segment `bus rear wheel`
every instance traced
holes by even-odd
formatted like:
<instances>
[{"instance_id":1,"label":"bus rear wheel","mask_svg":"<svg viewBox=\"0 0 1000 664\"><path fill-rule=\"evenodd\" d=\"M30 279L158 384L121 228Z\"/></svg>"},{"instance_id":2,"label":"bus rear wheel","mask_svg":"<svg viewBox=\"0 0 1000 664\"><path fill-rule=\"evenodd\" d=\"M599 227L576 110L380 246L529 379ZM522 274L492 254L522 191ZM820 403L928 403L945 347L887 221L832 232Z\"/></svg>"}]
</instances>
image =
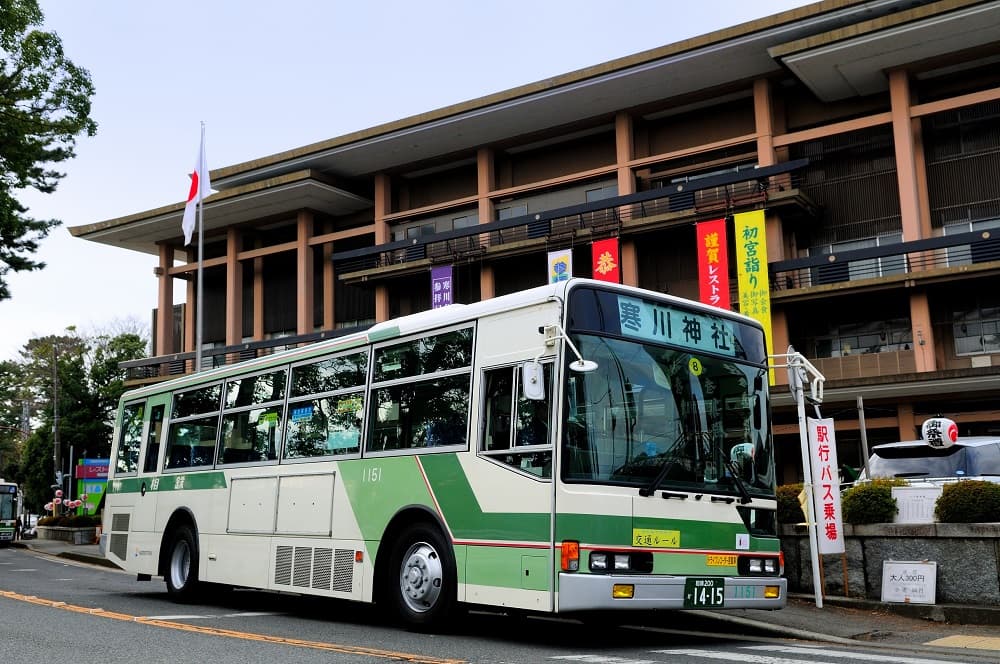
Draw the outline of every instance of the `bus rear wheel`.
<instances>
[{"instance_id":1,"label":"bus rear wheel","mask_svg":"<svg viewBox=\"0 0 1000 664\"><path fill-rule=\"evenodd\" d=\"M400 619L409 626L423 628L438 628L453 614L456 602L456 573L454 560L450 547L437 529L426 524L413 524L402 532L393 553L391 569L394 576L390 580L390 595L396 612Z\"/></svg>"},{"instance_id":2,"label":"bus rear wheel","mask_svg":"<svg viewBox=\"0 0 1000 664\"><path fill-rule=\"evenodd\" d=\"M175 532L170 542L165 577L168 592L176 601L191 601L195 596L199 587L198 574L198 549L195 535L189 526L181 525Z\"/></svg>"}]
</instances>

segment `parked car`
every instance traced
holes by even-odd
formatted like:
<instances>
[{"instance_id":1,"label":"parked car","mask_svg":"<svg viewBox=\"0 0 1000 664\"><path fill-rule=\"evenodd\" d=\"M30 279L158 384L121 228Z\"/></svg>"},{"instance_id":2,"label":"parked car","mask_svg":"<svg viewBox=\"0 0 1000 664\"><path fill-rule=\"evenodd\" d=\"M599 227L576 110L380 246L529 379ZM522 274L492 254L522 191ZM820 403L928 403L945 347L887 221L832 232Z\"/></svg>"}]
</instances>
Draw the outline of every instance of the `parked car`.
<instances>
[{"instance_id":1,"label":"parked car","mask_svg":"<svg viewBox=\"0 0 1000 664\"><path fill-rule=\"evenodd\" d=\"M962 479L978 479L1000 482L1000 436L978 436L960 437L956 434L942 445L940 438L933 445L926 439L897 442L879 445L872 448L868 466L870 477L902 478L912 483L923 482L940 483ZM864 472L861 479L867 478Z\"/></svg>"}]
</instances>

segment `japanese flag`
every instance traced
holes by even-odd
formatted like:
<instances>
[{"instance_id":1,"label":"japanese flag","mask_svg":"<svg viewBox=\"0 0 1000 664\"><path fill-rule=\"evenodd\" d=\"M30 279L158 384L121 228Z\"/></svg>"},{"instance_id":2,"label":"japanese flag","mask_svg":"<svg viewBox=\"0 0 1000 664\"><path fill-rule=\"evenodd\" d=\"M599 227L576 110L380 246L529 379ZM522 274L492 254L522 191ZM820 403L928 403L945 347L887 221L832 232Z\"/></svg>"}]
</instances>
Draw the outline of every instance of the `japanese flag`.
<instances>
[{"instance_id":1,"label":"japanese flag","mask_svg":"<svg viewBox=\"0 0 1000 664\"><path fill-rule=\"evenodd\" d=\"M186 245L190 244L192 234L195 229L197 204L212 193L210 179L205 157L205 144L203 131L199 150L195 165L194 171L190 174L191 182L183 217L182 226Z\"/></svg>"}]
</instances>

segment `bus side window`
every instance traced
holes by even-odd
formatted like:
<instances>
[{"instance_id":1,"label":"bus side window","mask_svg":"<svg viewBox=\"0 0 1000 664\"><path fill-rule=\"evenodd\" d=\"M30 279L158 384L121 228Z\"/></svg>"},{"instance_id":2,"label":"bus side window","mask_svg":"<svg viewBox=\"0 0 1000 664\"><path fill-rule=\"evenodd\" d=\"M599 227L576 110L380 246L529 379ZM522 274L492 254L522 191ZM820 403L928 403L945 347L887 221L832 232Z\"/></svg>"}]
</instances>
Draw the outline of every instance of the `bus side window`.
<instances>
[{"instance_id":1,"label":"bus side window","mask_svg":"<svg viewBox=\"0 0 1000 664\"><path fill-rule=\"evenodd\" d=\"M159 452L165 406L161 404L153 407L150 412L150 423L148 432L144 463L143 468L143 472L147 473L156 472L158 465Z\"/></svg>"},{"instance_id":2,"label":"bus side window","mask_svg":"<svg viewBox=\"0 0 1000 664\"><path fill-rule=\"evenodd\" d=\"M483 376L483 427L481 451L484 455L525 472L541 477L550 477L552 456L550 435L552 363L543 364L544 391L545 397L542 401L525 398L521 393L519 375L520 367L515 366L485 370Z\"/></svg>"},{"instance_id":3,"label":"bus side window","mask_svg":"<svg viewBox=\"0 0 1000 664\"><path fill-rule=\"evenodd\" d=\"M138 464L143 425L144 403L127 404L123 409L122 419L115 466L115 475L132 474L136 472Z\"/></svg>"}]
</instances>

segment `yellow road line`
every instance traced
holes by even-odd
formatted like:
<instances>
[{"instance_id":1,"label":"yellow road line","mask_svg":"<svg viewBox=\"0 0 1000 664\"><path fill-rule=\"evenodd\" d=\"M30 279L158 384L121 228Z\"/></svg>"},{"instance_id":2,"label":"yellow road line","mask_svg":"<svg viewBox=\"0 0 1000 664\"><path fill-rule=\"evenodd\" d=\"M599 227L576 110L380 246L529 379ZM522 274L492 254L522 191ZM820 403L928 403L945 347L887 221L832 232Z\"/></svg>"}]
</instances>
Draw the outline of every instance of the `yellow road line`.
<instances>
[{"instance_id":1,"label":"yellow road line","mask_svg":"<svg viewBox=\"0 0 1000 664\"><path fill-rule=\"evenodd\" d=\"M1000 637L982 637L963 635L954 635L927 642L926 645L940 646L1000 651Z\"/></svg>"},{"instance_id":2,"label":"yellow road line","mask_svg":"<svg viewBox=\"0 0 1000 664\"><path fill-rule=\"evenodd\" d=\"M100 608L92 608L68 604L64 602L51 600L0 589L0 597L68 611L129 622L134 622L159 627L216 636L260 642L279 644L348 654L363 655L419 664L464 664L464 660L445 659L407 653L325 642L303 640L209 627L205 627L170 621L107 611Z\"/></svg>"}]
</instances>

